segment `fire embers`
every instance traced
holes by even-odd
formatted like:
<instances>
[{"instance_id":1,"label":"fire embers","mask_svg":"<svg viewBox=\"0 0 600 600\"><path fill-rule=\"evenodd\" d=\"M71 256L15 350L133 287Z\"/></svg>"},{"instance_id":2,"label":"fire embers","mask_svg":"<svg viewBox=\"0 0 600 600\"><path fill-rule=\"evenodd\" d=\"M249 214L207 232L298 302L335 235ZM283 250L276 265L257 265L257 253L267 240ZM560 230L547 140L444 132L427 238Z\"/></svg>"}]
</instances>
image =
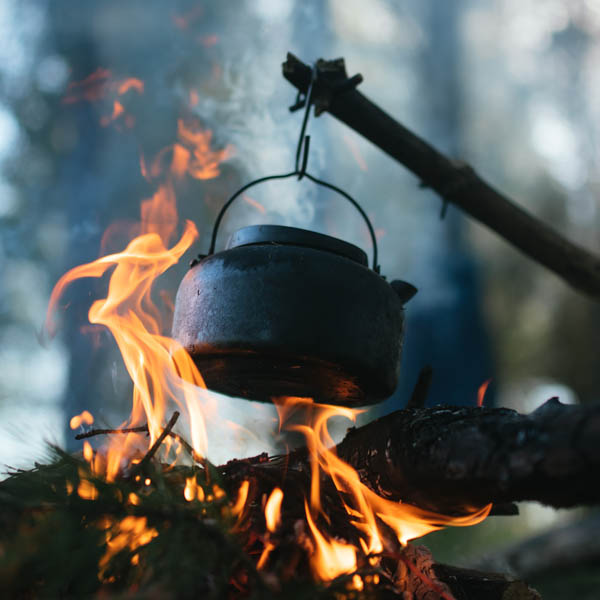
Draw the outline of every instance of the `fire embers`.
<instances>
[{"instance_id":1,"label":"fire embers","mask_svg":"<svg viewBox=\"0 0 600 600\"><path fill-rule=\"evenodd\" d=\"M404 557L407 540L447 525L470 525L482 521L489 513L489 506L466 517L453 518L421 510L412 506L385 500L363 485L354 469L336 456L327 423L334 417L354 418L356 411L336 406L316 405L307 398L280 398L276 401L279 409L282 428L299 432L306 438L306 447L272 459L262 455L253 459L232 461L217 470L230 489L239 488L236 509L237 521L234 530L247 554L254 559L257 568L266 582L275 589L300 578L312 578L321 583L369 595L378 585L398 589L397 565ZM185 494L191 497L196 483L186 485ZM239 579L239 589L249 590Z\"/></svg>"}]
</instances>

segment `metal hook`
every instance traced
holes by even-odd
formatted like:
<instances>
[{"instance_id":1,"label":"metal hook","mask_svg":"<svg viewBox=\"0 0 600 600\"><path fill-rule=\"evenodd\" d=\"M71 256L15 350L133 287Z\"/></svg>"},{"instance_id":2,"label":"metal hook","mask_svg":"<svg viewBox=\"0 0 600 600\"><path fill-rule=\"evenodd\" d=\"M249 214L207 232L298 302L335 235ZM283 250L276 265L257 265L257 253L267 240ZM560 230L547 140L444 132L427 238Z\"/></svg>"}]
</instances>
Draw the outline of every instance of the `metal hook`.
<instances>
[{"instance_id":1,"label":"metal hook","mask_svg":"<svg viewBox=\"0 0 600 600\"><path fill-rule=\"evenodd\" d=\"M214 223L208 255L213 254L215 250L218 230L225 213L232 203L245 191L254 186L267 181L288 178L296 175L299 181L305 176L316 184L332 190L346 198L358 211L366 224L371 239L373 250L372 269L379 274L380 270L378 263L378 247L375 232L369 217L357 201L339 187L317 178L306 171L310 146L310 136L305 134L310 113L314 86L317 75L317 68L313 65L310 84L303 98L299 91L294 105L290 107L290 111L295 111L304 107L305 110L296 149L295 164L294 171L287 173L267 176L254 180L243 186L230 197L220 210Z\"/></svg>"}]
</instances>

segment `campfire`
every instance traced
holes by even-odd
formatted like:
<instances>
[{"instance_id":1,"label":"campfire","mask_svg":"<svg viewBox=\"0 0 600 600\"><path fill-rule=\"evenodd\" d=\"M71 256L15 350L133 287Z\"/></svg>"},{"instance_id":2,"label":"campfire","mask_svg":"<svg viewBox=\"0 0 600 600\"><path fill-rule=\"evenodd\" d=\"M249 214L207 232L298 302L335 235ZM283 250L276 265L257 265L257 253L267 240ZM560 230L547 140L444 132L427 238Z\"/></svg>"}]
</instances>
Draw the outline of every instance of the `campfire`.
<instances>
[{"instance_id":1,"label":"campfire","mask_svg":"<svg viewBox=\"0 0 600 600\"><path fill-rule=\"evenodd\" d=\"M529 416L483 406L486 382L472 408L424 407L430 371L422 371L409 407L358 428L354 425L363 405L381 400L395 389L401 344L402 307L416 291L406 282L387 283L378 272L376 249L371 270L359 249L336 239L287 228L248 228L235 233L227 249L214 255L215 231L210 254L195 260L178 293L174 315L163 315L153 298L154 283L199 240L196 224L178 220L176 190L187 178L214 179L235 149L214 146L211 131L183 117L177 122L177 138L155 156L141 156L142 175L157 186L154 195L141 202L139 223L132 227L126 248L70 270L59 279L51 295L45 329L50 338L61 328L63 291L76 279L109 277L106 297L95 300L88 314L90 324L107 328L116 342L133 385L130 417L114 429L100 428L88 410L71 417L70 426L83 448L74 456L57 449L52 463L14 474L0 486L7 527L14 537L14 572L1 574L11 582L11 597L160 597L266 598L270 597L393 598L536 598L538 594L519 581L437 564L426 548L409 543L443 527L476 525L491 514L513 514L517 500L534 499L561 506L597 501L597 493L575 465L580 456L597 465L597 409L564 406L554 399ZM248 435L278 438L289 443L285 454L235 458L220 466L210 463L210 432L224 426L241 431L244 426L221 414L217 392L274 403L279 419ZM129 129L135 121L122 97L144 93L144 82L134 78L116 79L105 69L70 87L65 103L113 97L113 109L100 123ZM320 73L335 73L329 88L314 70L309 81L293 56L285 64L285 75L302 89L297 105L341 112L343 95L354 94L359 78L348 79L330 66ZM363 278L339 292L354 302L348 316L333 319L341 298L331 296L356 274ZM54 567L38 562L37 552L49 544L63 555L53 555ZM567 432L579 431L580 449L570 448ZM285 273L285 261L307 267L300 273ZM293 175L307 176L306 162L298 159ZM331 428L349 428L337 444ZM298 157L309 149L302 130Z\"/></svg>"}]
</instances>

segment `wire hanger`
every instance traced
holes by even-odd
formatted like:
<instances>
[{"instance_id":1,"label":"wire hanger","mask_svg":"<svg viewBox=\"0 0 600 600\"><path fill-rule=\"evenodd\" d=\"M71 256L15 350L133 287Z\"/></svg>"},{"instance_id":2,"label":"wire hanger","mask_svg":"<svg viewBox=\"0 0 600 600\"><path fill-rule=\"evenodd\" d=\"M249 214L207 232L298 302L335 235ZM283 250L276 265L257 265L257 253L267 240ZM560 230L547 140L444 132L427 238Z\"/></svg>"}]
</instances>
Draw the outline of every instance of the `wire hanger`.
<instances>
[{"instance_id":1,"label":"wire hanger","mask_svg":"<svg viewBox=\"0 0 600 600\"><path fill-rule=\"evenodd\" d=\"M288 173L265 176L254 180L244 185L233 194L222 207L217 216L213 228L208 254L214 254L219 227L226 211L235 200L244 192L250 188L264 182L296 176L299 181L305 177L318 185L338 193L351 203L358 211L362 217L368 229L373 248L372 267L375 272L379 273L377 240L371 221L359 203L346 192L340 188L316 177L306 171L310 146L310 136L306 132L317 74L316 66L311 68L311 79L306 94L298 93L295 104L289 110L295 110L304 106L305 108L296 149L295 163L294 170Z\"/></svg>"}]
</instances>

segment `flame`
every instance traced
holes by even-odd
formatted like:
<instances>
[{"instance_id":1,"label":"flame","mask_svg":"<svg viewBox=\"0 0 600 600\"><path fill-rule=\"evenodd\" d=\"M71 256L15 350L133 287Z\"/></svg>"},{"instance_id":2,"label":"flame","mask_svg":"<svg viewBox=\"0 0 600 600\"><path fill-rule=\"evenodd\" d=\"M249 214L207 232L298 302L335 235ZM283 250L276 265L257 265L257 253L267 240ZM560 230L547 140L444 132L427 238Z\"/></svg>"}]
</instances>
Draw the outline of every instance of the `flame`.
<instances>
[{"instance_id":1,"label":"flame","mask_svg":"<svg viewBox=\"0 0 600 600\"><path fill-rule=\"evenodd\" d=\"M220 164L232 156L233 148L230 144L221 150L211 150L212 130L201 130L192 124L187 124L179 118L177 131L179 140L174 151L178 153L179 169L185 169L194 178L203 180L217 177L220 173Z\"/></svg>"},{"instance_id":2,"label":"flame","mask_svg":"<svg viewBox=\"0 0 600 600\"><path fill-rule=\"evenodd\" d=\"M320 482L323 474L329 476L342 497L344 505L353 525L361 532L360 544L365 555L380 554L384 549L384 536L381 531L379 520L391 528L401 545L447 525L466 526L477 524L487 517L491 508L491 504L466 516L452 517L423 510L416 507L382 498L361 482L357 471L336 455L332 438L329 433L327 423L332 417L342 417L353 421L361 411L344 407L312 403L310 398L276 398L275 402L278 409L282 428L293 413L304 412L304 424L291 424L286 429L298 431L305 436L311 465L311 485L309 502L306 506L307 521L316 544L316 550L311 562L314 572L320 579L327 581L340 574L350 572L351 554L346 545L334 540L327 540L317 527L311 515L324 514L321 502Z\"/></svg>"},{"instance_id":3,"label":"flame","mask_svg":"<svg viewBox=\"0 0 600 600\"><path fill-rule=\"evenodd\" d=\"M250 482L248 480L244 480L240 486L238 491L238 495L237 499L235 503L231 508L231 512L234 516L238 516L242 514L248 498L249 486Z\"/></svg>"},{"instance_id":4,"label":"flame","mask_svg":"<svg viewBox=\"0 0 600 600\"><path fill-rule=\"evenodd\" d=\"M86 440L83 445L83 455L85 460L89 463L91 463L93 459L93 450L91 444Z\"/></svg>"},{"instance_id":5,"label":"flame","mask_svg":"<svg viewBox=\"0 0 600 600\"><path fill-rule=\"evenodd\" d=\"M79 471L80 479L77 489L77 493L82 499L87 500L95 500L98 496L98 491L96 487L92 482L88 480L85 473L81 470Z\"/></svg>"},{"instance_id":6,"label":"flame","mask_svg":"<svg viewBox=\"0 0 600 600\"><path fill-rule=\"evenodd\" d=\"M93 425L94 419L90 412L85 410L78 415L74 416L70 419L70 428L73 430L79 428L83 423L87 425Z\"/></svg>"},{"instance_id":7,"label":"flame","mask_svg":"<svg viewBox=\"0 0 600 600\"><path fill-rule=\"evenodd\" d=\"M67 87L67 94L62 98L62 103L69 104L84 100L91 102L98 100L104 96L106 92L106 88L111 76L111 72L107 69L100 67L91 74L82 80L70 82Z\"/></svg>"},{"instance_id":8,"label":"flame","mask_svg":"<svg viewBox=\"0 0 600 600\"><path fill-rule=\"evenodd\" d=\"M71 104L82 101L95 102L108 97L112 99L112 110L110 114L101 117L100 123L104 128L121 117L127 128L132 128L135 123L135 118L125 110L123 103L116 98L124 95L131 90L135 90L139 94L144 94L144 81L134 77L128 77L121 79L114 78L110 69L98 68L95 72L82 80L70 82L67 88L67 92L61 101L66 104Z\"/></svg>"},{"instance_id":9,"label":"flame","mask_svg":"<svg viewBox=\"0 0 600 600\"><path fill-rule=\"evenodd\" d=\"M128 77L117 84L117 90L119 95L123 95L131 89L136 90L140 94L144 94L144 82L137 78L132 77Z\"/></svg>"},{"instance_id":10,"label":"flame","mask_svg":"<svg viewBox=\"0 0 600 600\"><path fill-rule=\"evenodd\" d=\"M260 203L249 196L245 194L242 194L242 197L245 202L254 208L262 214L266 214L266 208Z\"/></svg>"},{"instance_id":11,"label":"flame","mask_svg":"<svg viewBox=\"0 0 600 600\"><path fill-rule=\"evenodd\" d=\"M482 408L484 400L488 387L491 382L491 378L482 383L478 389L477 398L477 406Z\"/></svg>"},{"instance_id":12,"label":"flame","mask_svg":"<svg viewBox=\"0 0 600 600\"><path fill-rule=\"evenodd\" d=\"M191 476L193 477L186 478L186 484L184 490L184 496L187 501L190 502L196 499L202 503L205 499L205 493L203 487L197 483L196 476Z\"/></svg>"},{"instance_id":13,"label":"flame","mask_svg":"<svg viewBox=\"0 0 600 600\"><path fill-rule=\"evenodd\" d=\"M118 101L114 101L113 106L113 110L111 115L106 116L102 117L100 122L103 127L105 127L120 116L126 112L122 104Z\"/></svg>"},{"instance_id":14,"label":"flame","mask_svg":"<svg viewBox=\"0 0 600 600\"><path fill-rule=\"evenodd\" d=\"M99 576L100 580L104 580L108 565L113 557L120 552L126 549L133 551L147 544L154 538L158 536L158 530L148 526L146 517L127 516L120 521L116 523L107 518L103 524L105 531L106 550L99 562ZM134 565L139 563L139 554L133 554L131 561Z\"/></svg>"},{"instance_id":15,"label":"flame","mask_svg":"<svg viewBox=\"0 0 600 600\"><path fill-rule=\"evenodd\" d=\"M263 550L259 559L257 563L257 569L260 570L264 569L270 554L275 547L274 543L267 541L264 546Z\"/></svg>"},{"instance_id":16,"label":"flame","mask_svg":"<svg viewBox=\"0 0 600 600\"><path fill-rule=\"evenodd\" d=\"M175 185L185 175L205 179L219 175L219 163L229 156L230 149L214 150L210 147L211 132L189 128L179 120L179 133L187 148L178 143L173 146L171 163L164 168L160 159L167 155L164 151L152 162L152 176L163 176L155 193L141 203L141 223L133 229L138 234L123 251L103 256L96 261L73 268L59 279L51 295L46 321L46 330L53 336L58 326L55 317L59 301L67 286L76 279L87 277L99 278L111 270L107 296L94 302L89 311L88 317L91 324L104 326L110 330L120 350L127 370L134 384L132 413L122 427L133 427L148 423L149 439L135 432L112 438L107 446L95 454L91 463L94 474L105 476L108 481L114 480L118 473L131 466L131 459L155 442L168 418L167 409L173 405L186 414L190 423L192 448L198 458L206 454L206 432L199 396L205 388L204 381L187 352L174 340L162 334L163 327L160 312L152 300L152 287L157 278L178 262L197 237L196 226L186 220L178 240L172 243L178 231ZM120 82L119 90L122 94L131 89L143 90L143 83L135 78ZM165 457L180 443L168 437L160 447ZM89 412L71 419L71 427L76 428L83 422L91 424ZM102 72L94 77L103 80L110 76L110 72Z\"/></svg>"},{"instance_id":17,"label":"flame","mask_svg":"<svg viewBox=\"0 0 600 600\"><path fill-rule=\"evenodd\" d=\"M357 574L355 574L352 579L352 584L353 588L360 592L364 589L364 582L361 576Z\"/></svg>"},{"instance_id":18,"label":"flame","mask_svg":"<svg viewBox=\"0 0 600 600\"><path fill-rule=\"evenodd\" d=\"M313 571L322 581L328 582L343 574L351 573L357 569L356 548L352 545L342 543L332 539L328 540L325 537L316 526L312 518L308 504L305 503L305 507L306 519L314 539L316 546L315 551L312 555L310 560Z\"/></svg>"},{"instance_id":19,"label":"flame","mask_svg":"<svg viewBox=\"0 0 600 600\"><path fill-rule=\"evenodd\" d=\"M177 120L177 139L151 159L141 158L142 175L156 184L156 192L142 202L140 223L126 227L130 239L124 250L110 253L90 263L75 267L61 277L51 293L45 328L53 336L58 326L55 315L66 286L80 278L109 276L106 297L93 302L88 314L90 324L107 328L114 337L133 383L132 412L121 428L133 428L146 424L149 435L135 431L108 438L106 445L95 451L86 440L82 452L93 475L111 481L140 462L141 456L161 437L160 459L173 464L183 446L177 437L164 436L164 428L173 407L187 416L194 459L207 455L206 419L212 416L202 377L189 355L176 341L165 335L161 313L152 298L154 282L178 262L197 238L197 229L189 220L180 225L176 203L176 187L185 176L203 180L219 176L222 163L232 155L234 148L212 149L212 131L201 129L197 122ZM325 582L356 571L361 554L372 560L385 551L391 528L400 545L447 525L473 525L486 518L491 505L463 517L448 517L382 498L361 482L357 472L337 456L327 422L340 417L354 422L360 411L338 406L320 405L307 398L279 398L275 400L281 427L304 434L308 450L311 482L305 502L306 523L313 541L310 562L315 578ZM132 123L119 97L131 91L144 93L143 81L133 78L113 80L110 71L100 69L81 82L73 82L64 101L96 100L112 92L113 111L101 124L125 118L125 124ZM110 559L117 553L129 549L133 565L140 563L137 550L159 534L144 517L128 516L119 521L104 520L106 550L99 563L99 577L104 580ZM328 476L339 493L349 520L358 532L359 544L339 540L319 527L320 522L329 522L321 500L321 481ZM275 547L274 534L281 526L282 489L274 487L264 506L266 530L263 549L256 567L263 569ZM186 501L214 502L227 496L218 485L202 487L194 476L186 478L182 493ZM237 519L234 531L244 517L250 493L250 482L244 479L239 488L236 501L227 509ZM76 494L88 501L98 498L97 486L81 471ZM93 424L93 416L86 410L70 420L71 429ZM134 477L139 486L151 487L152 481L140 473ZM364 580L355 573L351 584L357 591L363 588ZM139 494L129 493L127 503L136 506L141 502ZM265 208L247 196L245 200L264 214ZM197 95L190 94L190 105L198 102ZM355 158L362 169L359 153Z\"/></svg>"},{"instance_id":20,"label":"flame","mask_svg":"<svg viewBox=\"0 0 600 600\"><path fill-rule=\"evenodd\" d=\"M275 531L279 525L281 520L281 505L284 495L283 491L279 487L275 487L271 493L265 505L265 517L267 530L271 532Z\"/></svg>"}]
</instances>

